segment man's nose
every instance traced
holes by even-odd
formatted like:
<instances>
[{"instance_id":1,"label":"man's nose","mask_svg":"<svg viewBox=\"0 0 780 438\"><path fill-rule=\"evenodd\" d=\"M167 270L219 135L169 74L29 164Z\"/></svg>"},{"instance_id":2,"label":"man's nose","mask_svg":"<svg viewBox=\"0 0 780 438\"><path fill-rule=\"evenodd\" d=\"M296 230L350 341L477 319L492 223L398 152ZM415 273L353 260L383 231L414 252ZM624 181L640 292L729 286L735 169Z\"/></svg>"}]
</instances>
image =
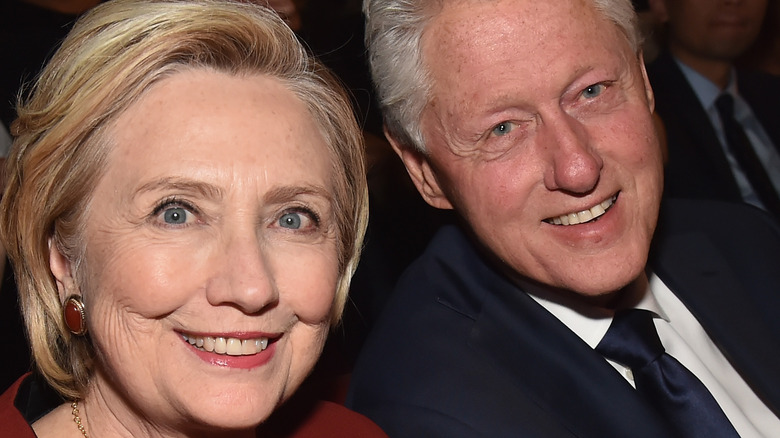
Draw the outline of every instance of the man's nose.
<instances>
[{"instance_id":1,"label":"man's nose","mask_svg":"<svg viewBox=\"0 0 780 438\"><path fill-rule=\"evenodd\" d=\"M544 183L549 190L560 190L572 193L581 194L591 191L598 183L603 163L601 156L593 149L590 136L585 126L578 120L562 111L542 120L540 146L548 164L545 173Z\"/></svg>"},{"instance_id":2,"label":"man's nose","mask_svg":"<svg viewBox=\"0 0 780 438\"><path fill-rule=\"evenodd\" d=\"M207 292L208 300L211 305L229 305L237 308L248 314L257 313L268 307L276 304L280 298L270 260L263 249L262 239L256 230L247 230L243 232L233 232L225 238L222 247L223 254L218 257L222 269L216 274L216 278L210 283Z\"/></svg>"}]
</instances>

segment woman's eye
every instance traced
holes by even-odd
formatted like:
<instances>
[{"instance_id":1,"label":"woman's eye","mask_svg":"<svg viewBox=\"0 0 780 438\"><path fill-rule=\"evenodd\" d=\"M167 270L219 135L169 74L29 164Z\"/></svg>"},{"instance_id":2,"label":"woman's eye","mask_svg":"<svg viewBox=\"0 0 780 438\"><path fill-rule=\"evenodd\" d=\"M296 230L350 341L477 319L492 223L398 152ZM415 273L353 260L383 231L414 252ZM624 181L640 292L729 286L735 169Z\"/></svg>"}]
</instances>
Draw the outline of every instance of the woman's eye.
<instances>
[{"instance_id":1,"label":"woman's eye","mask_svg":"<svg viewBox=\"0 0 780 438\"><path fill-rule=\"evenodd\" d=\"M497 136L503 136L511 132L515 125L510 122L502 122L495 126L492 131L492 135Z\"/></svg>"},{"instance_id":2,"label":"woman's eye","mask_svg":"<svg viewBox=\"0 0 780 438\"><path fill-rule=\"evenodd\" d=\"M173 207L167 209L163 211L162 216L163 219L166 224L179 225L186 224L188 220L189 212L185 209L181 207Z\"/></svg>"},{"instance_id":3,"label":"woman's eye","mask_svg":"<svg viewBox=\"0 0 780 438\"><path fill-rule=\"evenodd\" d=\"M153 216L158 224L170 226L182 226L187 225L196 220L196 209L187 203L177 200L168 200L162 202L154 211Z\"/></svg>"},{"instance_id":4,"label":"woman's eye","mask_svg":"<svg viewBox=\"0 0 780 438\"><path fill-rule=\"evenodd\" d=\"M582 93L582 94L586 99L590 99L594 98L598 96L603 92L605 88L605 84L595 84L585 88Z\"/></svg>"},{"instance_id":5,"label":"woman's eye","mask_svg":"<svg viewBox=\"0 0 780 438\"><path fill-rule=\"evenodd\" d=\"M278 220L278 226L289 229L296 230L303 230L311 228L317 225L318 222L316 216L312 213L305 211L287 211L281 215L281 216Z\"/></svg>"},{"instance_id":6,"label":"woman's eye","mask_svg":"<svg viewBox=\"0 0 780 438\"><path fill-rule=\"evenodd\" d=\"M279 225L284 228L296 229L300 229L302 224L302 219L300 213L290 212L292 213L287 213L283 215L279 220Z\"/></svg>"}]
</instances>

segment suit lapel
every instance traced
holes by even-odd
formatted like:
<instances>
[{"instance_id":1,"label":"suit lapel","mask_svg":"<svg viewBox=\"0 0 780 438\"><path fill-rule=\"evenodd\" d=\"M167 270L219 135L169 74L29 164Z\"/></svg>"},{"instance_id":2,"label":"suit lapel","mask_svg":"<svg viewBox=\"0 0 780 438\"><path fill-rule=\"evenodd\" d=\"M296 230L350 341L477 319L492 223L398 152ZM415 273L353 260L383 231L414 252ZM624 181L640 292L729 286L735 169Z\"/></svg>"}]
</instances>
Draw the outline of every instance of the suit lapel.
<instances>
[{"instance_id":1,"label":"suit lapel","mask_svg":"<svg viewBox=\"0 0 780 438\"><path fill-rule=\"evenodd\" d=\"M664 242L664 250L654 257L653 269L694 315L711 338L739 373L774 413L780 417L780 345L771 328L760 318L755 317L760 314L749 299L750 293L746 291L719 252L702 234L692 233L677 236Z\"/></svg>"},{"instance_id":2,"label":"suit lapel","mask_svg":"<svg viewBox=\"0 0 780 438\"><path fill-rule=\"evenodd\" d=\"M780 124L777 123L780 118L780 111L777 105L777 101L780 96L780 81L776 77L750 71L738 70L737 75L739 93L749 105L752 111L764 130L770 138L776 150L780 153Z\"/></svg>"},{"instance_id":3,"label":"suit lapel","mask_svg":"<svg viewBox=\"0 0 780 438\"><path fill-rule=\"evenodd\" d=\"M495 281L492 285L482 312L476 320L469 345L479 353L492 359L487 361L495 368L495 372L507 377L507 384L514 385L522 396L529 398L558 425L576 437L601 437L614 436L649 437L670 436L657 414L638 397L633 389L617 371L575 334L526 294L505 281Z\"/></svg>"},{"instance_id":4,"label":"suit lapel","mask_svg":"<svg viewBox=\"0 0 780 438\"><path fill-rule=\"evenodd\" d=\"M495 372L506 377L507 384L515 386L519 394L532 400L550 418L539 421L556 422L573 436L584 437L628 436L637 437L654 437L671 435L653 409L646 404L617 372L574 333L525 293L497 273L480 283L487 289L481 312L475 320L469 345L476 353L485 356ZM663 250L654 254L653 268L658 275L685 304L736 369L773 412L780 416L780 346L771 329L765 325L749 300L745 299L748 295L726 262L703 235L691 233L665 240Z\"/></svg>"}]
</instances>

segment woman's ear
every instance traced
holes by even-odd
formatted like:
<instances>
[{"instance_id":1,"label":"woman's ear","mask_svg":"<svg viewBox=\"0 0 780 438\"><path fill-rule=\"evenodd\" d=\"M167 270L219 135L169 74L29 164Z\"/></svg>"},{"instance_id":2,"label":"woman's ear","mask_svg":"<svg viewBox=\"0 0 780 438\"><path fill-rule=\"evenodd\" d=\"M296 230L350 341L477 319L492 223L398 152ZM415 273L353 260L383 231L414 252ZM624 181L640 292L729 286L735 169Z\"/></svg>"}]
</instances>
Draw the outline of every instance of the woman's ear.
<instances>
[{"instance_id":1,"label":"woman's ear","mask_svg":"<svg viewBox=\"0 0 780 438\"><path fill-rule=\"evenodd\" d=\"M58 292L61 302L64 302L67 297L71 295L79 295L80 292L72 274L72 265L69 259L62 254L53 239L49 238L48 242L49 250L49 261L50 269L55 278Z\"/></svg>"}]
</instances>

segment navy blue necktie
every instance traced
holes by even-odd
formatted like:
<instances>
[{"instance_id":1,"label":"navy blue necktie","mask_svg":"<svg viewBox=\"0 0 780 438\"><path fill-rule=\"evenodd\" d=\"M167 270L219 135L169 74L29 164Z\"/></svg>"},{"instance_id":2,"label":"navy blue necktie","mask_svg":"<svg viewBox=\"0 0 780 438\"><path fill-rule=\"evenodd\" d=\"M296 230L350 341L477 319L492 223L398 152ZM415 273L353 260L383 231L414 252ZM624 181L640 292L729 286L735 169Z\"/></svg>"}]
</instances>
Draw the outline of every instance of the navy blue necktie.
<instances>
[{"instance_id":1,"label":"navy blue necktie","mask_svg":"<svg viewBox=\"0 0 780 438\"><path fill-rule=\"evenodd\" d=\"M770 179L768 174L741 125L734 116L734 100L730 93L723 93L717 99L715 104L722 122L727 143L729 149L743 171L754 191L766 209L776 217L780 219L780 199Z\"/></svg>"},{"instance_id":2,"label":"navy blue necktie","mask_svg":"<svg viewBox=\"0 0 780 438\"><path fill-rule=\"evenodd\" d=\"M609 329L595 350L605 357L628 367L632 370L637 391L667 419L680 438L711 438L719 437L739 438L738 434L706 387L686 368L670 355L666 354L656 331L651 311L637 309L631 309L617 312Z\"/></svg>"}]
</instances>

